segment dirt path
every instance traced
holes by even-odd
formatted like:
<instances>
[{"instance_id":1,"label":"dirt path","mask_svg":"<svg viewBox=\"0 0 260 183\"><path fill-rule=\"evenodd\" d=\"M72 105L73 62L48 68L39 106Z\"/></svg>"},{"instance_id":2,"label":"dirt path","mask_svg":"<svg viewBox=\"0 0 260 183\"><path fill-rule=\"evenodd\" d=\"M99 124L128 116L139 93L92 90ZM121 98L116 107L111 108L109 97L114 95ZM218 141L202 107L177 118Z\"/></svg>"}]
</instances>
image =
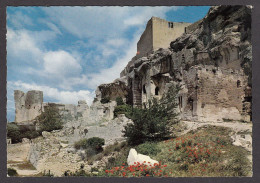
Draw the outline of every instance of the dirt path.
<instances>
[{"instance_id":1,"label":"dirt path","mask_svg":"<svg viewBox=\"0 0 260 183\"><path fill-rule=\"evenodd\" d=\"M7 167L10 168L14 168L20 176L24 177L27 176L35 176L39 173L31 163L27 161L27 157L29 152L30 144L28 143L18 143L16 144L8 144L7 149Z\"/></svg>"}]
</instances>

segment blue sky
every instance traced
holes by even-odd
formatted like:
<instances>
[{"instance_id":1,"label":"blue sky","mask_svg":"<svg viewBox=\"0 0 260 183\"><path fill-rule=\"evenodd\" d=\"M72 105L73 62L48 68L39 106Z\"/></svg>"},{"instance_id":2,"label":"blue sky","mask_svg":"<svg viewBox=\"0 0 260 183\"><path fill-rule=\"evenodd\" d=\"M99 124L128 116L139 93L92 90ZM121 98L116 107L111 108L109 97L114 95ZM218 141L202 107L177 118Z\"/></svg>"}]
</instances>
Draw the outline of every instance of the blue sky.
<instances>
[{"instance_id":1,"label":"blue sky","mask_svg":"<svg viewBox=\"0 0 260 183\"><path fill-rule=\"evenodd\" d=\"M169 7L142 7L7 7L7 99L7 120L14 121L14 107L13 90L18 89L25 92L29 90L42 90L44 93L44 102L50 102L69 103L76 104L78 100L85 99L90 105L95 95L95 90L97 86L103 83L108 83L119 77L121 71L136 53L136 44L145 28L147 21L153 16L176 22L194 22L204 17L208 11L210 7L206 6L193 6L183 7L179 6Z\"/></svg>"}]
</instances>

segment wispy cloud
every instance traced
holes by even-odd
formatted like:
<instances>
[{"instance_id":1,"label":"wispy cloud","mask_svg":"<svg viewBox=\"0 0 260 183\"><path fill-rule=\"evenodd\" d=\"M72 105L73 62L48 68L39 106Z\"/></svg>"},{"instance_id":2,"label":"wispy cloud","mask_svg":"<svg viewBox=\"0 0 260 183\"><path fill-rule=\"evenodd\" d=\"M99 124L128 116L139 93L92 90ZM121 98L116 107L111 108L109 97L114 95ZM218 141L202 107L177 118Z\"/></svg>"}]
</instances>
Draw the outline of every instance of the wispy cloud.
<instances>
[{"instance_id":1,"label":"wispy cloud","mask_svg":"<svg viewBox=\"0 0 260 183\"><path fill-rule=\"evenodd\" d=\"M8 18L7 44L8 60L8 110L13 110L14 106L12 93L14 88L26 91L33 89L42 90L48 99L64 103L75 103L80 99L84 99L91 103L94 96L94 91L99 84L111 82L119 76L120 72L136 53L136 44L148 20L153 16L157 16L162 18L166 18L166 12L178 10L180 7L44 7L39 9L42 11L43 17L33 17L32 15L37 12L33 8L29 8L31 16L22 12L26 11L26 8L11 14ZM29 28L34 25L34 29Z\"/></svg>"}]
</instances>

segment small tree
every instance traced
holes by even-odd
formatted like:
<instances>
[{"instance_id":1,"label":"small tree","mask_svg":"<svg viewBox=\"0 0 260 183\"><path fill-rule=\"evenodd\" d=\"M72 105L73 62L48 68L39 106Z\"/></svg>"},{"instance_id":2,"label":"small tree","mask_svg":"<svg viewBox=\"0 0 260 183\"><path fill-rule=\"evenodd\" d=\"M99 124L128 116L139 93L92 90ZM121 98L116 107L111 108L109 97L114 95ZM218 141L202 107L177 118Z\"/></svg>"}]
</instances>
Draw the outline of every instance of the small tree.
<instances>
[{"instance_id":1,"label":"small tree","mask_svg":"<svg viewBox=\"0 0 260 183\"><path fill-rule=\"evenodd\" d=\"M117 106L124 105L125 104L122 98L123 97L117 97L116 100Z\"/></svg>"},{"instance_id":2,"label":"small tree","mask_svg":"<svg viewBox=\"0 0 260 183\"><path fill-rule=\"evenodd\" d=\"M38 124L39 124L40 129L41 133L43 131L47 131L49 132L53 130L58 130L62 128L63 127L62 118L62 117L59 112L58 108L57 108L54 106L48 106L43 113L36 118Z\"/></svg>"},{"instance_id":3,"label":"small tree","mask_svg":"<svg viewBox=\"0 0 260 183\"><path fill-rule=\"evenodd\" d=\"M21 135L19 127L14 123L7 123L7 137L12 139L12 142L15 143L20 142L21 140Z\"/></svg>"},{"instance_id":4,"label":"small tree","mask_svg":"<svg viewBox=\"0 0 260 183\"><path fill-rule=\"evenodd\" d=\"M124 131L123 130L124 135L127 139L129 144L138 144L142 143L146 141L152 141L166 139L170 137L171 133L171 126L178 121L177 117L178 113L176 109L178 105L176 98L179 90L179 86L171 86L166 94L162 98L159 102L154 98L148 102L147 106L144 106L144 108L133 108L132 117L133 123L126 125Z\"/></svg>"}]
</instances>

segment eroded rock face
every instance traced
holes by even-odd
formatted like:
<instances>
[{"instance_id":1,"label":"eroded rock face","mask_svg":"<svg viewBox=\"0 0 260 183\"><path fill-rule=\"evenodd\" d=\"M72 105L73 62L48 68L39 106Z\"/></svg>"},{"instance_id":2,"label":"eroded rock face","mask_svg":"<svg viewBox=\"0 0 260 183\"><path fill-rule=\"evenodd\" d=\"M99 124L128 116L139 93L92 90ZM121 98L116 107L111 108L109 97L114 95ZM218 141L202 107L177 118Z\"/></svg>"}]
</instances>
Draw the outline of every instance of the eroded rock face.
<instances>
[{"instance_id":1,"label":"eroded rock face","mask_svg":"<svg viewBox=\"0 0 260 183\"><path fill-rule=\"evenodd\" d=\"M29 91L27 93L17 90L14 91L15 109L15 122L19 123L24 122L26 122L34 120L37 116L41 114L43 110L43 93L44 92L35 90Z\"/></svg>"},{"instance_id":2,"label":"eroded rock face","mask_svg":"<svg viewBox=\"0 0 260 183\"><path fill-rule=\"evenodd\" d=\"M181 89L178 100L181 118L185 120L208 121L223 121L227 119L232 120L251 121L251 94L248 94L251 89L251 69L252 55L251 32L251 8L247 6L216 6L211 8L205 18L193 24L186 27L186 33L171 42L170 49L159 49L152 52L145 57L139 58L134 57L127 65L120 75L122 77L127 80L128 103L137 106L141 106L150 99L155 98L160 99L170 85L181 84ZM115 90L111 86L109 90Z\"/></svg>"},{"instance_id":3,"label":"eroded rock face","mask_svg":"<svg viewBox=\"0 0 260 183\"><path fill-rule=\"evenodd\" d=\"M83 121L75 121L71 124L70 122L66 123L63 129L50 132L42 132L42 136L32 140L28 157L28 160L36 167L39 172L43 172L45 170L49 170L57 176L61 176L66 170L74 171L78 170L81 164L85 164L85 171L89 172L92 166L88 165L87 161L83 160L86 156L84 150L77 151L74 147L74 143L79 140L84 138L99 137L105 139L105 145L114 144L116 141L119 142L125 141L122 131L127 123L131 123L131 121L123 115L119 115L119 117L112 120L108 120L98 121L100 123L88 124ZM105 160L98 162L94 162L93 166L97 166L99 167L103 165Z\"/></svg>"},{"instance_id":4,"label":"eroded rock face","mask_svg":"<svg viewBox=\"0 0 260 183\"><path fill-rule=\"evenodd\" d=\"M132 148L131 150L130 148L129 154L127 160L127 162L129 166L132 165L136 165L138 163L146 165L149 165L147 166L151 165L153 166L155 164L159 164L159 162L150 158L149 156L141 154L138 154L136 150Z\"/></svg>"}]
</instances>

